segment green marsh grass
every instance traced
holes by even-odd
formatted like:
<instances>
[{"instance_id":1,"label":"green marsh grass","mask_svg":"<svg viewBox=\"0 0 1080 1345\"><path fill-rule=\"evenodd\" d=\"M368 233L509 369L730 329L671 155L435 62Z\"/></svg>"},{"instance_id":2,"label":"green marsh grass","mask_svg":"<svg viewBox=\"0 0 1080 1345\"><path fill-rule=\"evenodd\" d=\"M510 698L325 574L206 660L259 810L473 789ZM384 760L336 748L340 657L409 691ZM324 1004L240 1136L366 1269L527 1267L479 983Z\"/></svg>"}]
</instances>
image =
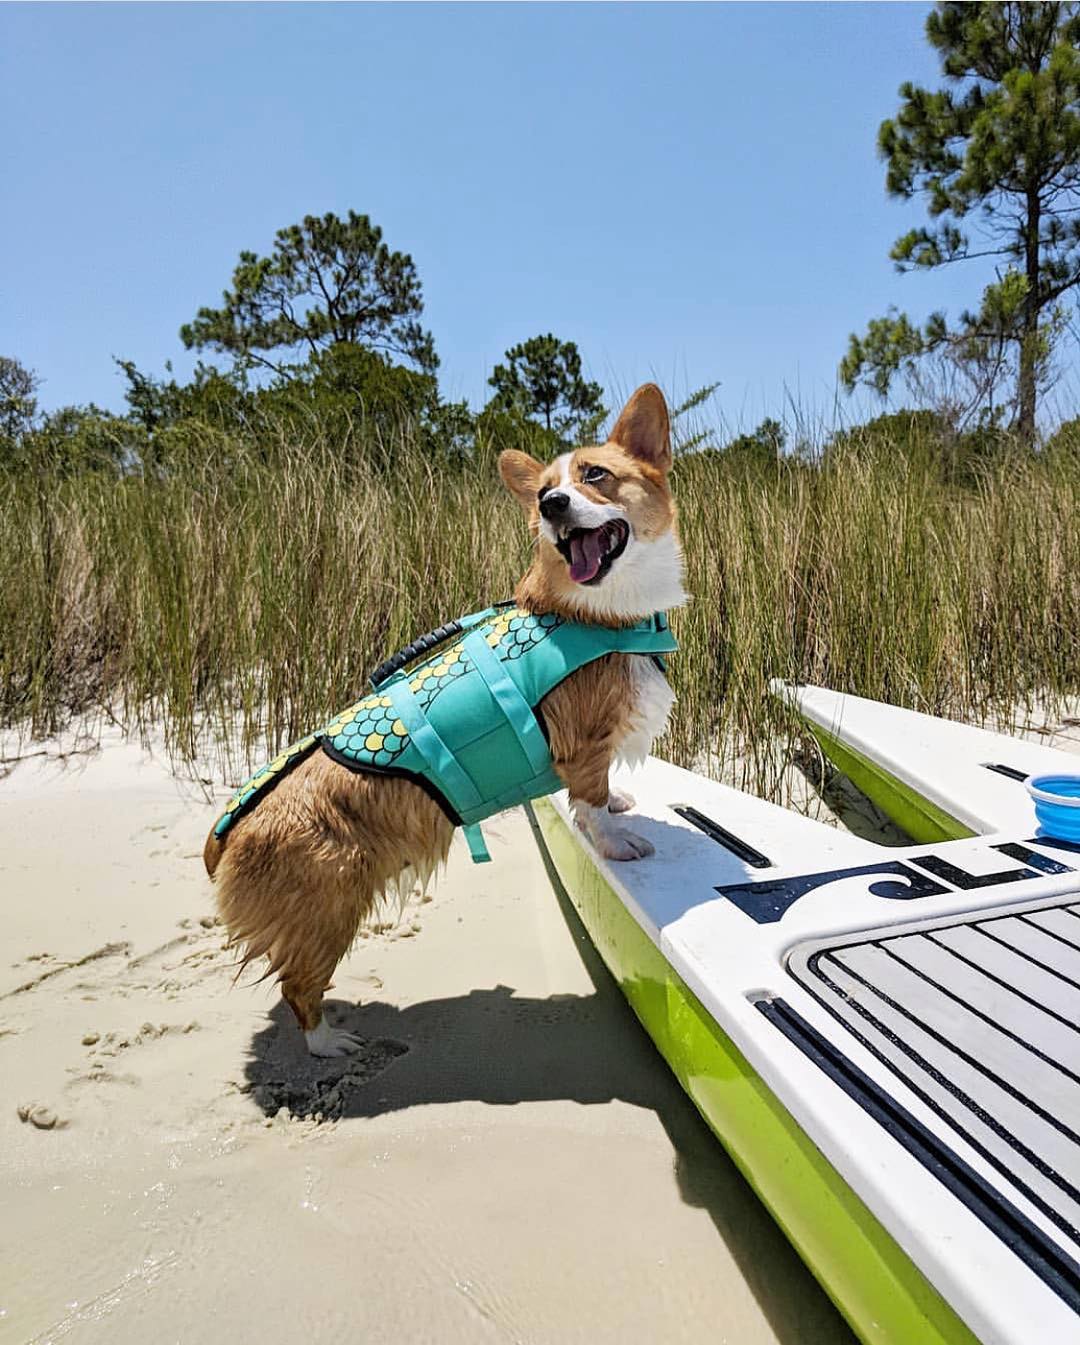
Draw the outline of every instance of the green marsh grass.
<instances>
[{"instance_id":1,"label":"green marsh grass","mask_svg":"<svg viewBox=\"0 0 1080 1345\"><path fill-rule=\"evenodd\" d=\"M374 472L345 461L314 427L299 440L265 426L246 441L194 436L171 470L145 473L17 474L0 477L0 722L42 735L80 718L108 715L134 732L163 733L178 763L212 762L229 781L363 692L368 674L386 655L444 620L508 595L530 552L523 519L497 478L493 451L451 463L432 458L405 429L394 443L381 443ZM658 752L772 797L798 729L767 693L772 677L813 682L954 718L1002 719L1030 702L1052 708L1080 691L1080 470L1076 456L1001 453L962 484L951 482L932 439L900 449L885 437L855 433L815 463L747 461L711 451L679 459L674 474L692 603L672 618L682 647L670 665L678 699L674 721Z\"/></svg>"}]
</instances>

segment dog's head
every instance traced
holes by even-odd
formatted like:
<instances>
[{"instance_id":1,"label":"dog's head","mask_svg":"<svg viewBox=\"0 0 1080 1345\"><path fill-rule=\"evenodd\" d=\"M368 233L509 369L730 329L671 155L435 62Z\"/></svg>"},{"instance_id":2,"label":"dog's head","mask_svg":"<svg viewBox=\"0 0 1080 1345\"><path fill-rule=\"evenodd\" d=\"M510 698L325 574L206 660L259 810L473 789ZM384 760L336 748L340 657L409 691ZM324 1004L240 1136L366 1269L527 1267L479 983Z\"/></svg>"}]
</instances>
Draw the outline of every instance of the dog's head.
<instances>
[{"instance_id":1,"label":"dog's head","mask_svg":"<svg viewBox=\"0 0 1080 1345\"><path fill-rule=\"evenodd\" d=\"M604 445L577 448L546 465L517 450L501 453L498 466L504 483L523 506L539 548L528 578L529 596L536 606L598 621L630 621L684 602L681 555L676 532L675 509L667 481L672 461L668 412L662 393L654 384L645 384L633 394Z\"/></svg>"}]
</instances>

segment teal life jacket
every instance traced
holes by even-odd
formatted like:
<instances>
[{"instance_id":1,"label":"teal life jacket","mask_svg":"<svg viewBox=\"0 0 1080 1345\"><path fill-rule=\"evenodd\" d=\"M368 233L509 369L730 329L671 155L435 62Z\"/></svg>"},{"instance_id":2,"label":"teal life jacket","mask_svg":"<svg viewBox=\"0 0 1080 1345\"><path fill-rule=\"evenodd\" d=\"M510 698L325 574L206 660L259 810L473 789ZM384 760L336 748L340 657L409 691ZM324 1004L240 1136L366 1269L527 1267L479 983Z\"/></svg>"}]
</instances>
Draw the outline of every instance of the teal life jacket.
<instances>
[{"instance_id":1,"label":"teal life jacket","mask_svg":"<svg viewBox=\"0 0 1080 1345\"><path fill-rule=\"evenodd\" d=\"M496 812L558 790L563 784L554 770L545 730L535 711L545 696L578 668L614 652L652 656L663 670L663 656L679 647L662 612L628 627L614 628L571 621L552 613L534 615L509 602L459 619L418 640L382 665L371 679L372 691L315 731L289 746L236 791L213 830L219 839L289 771L318 747L349 770L409 776L438 802L453 823L464 827L474 862L489 860L478 823Z\"/></svg>"}]
</instances>

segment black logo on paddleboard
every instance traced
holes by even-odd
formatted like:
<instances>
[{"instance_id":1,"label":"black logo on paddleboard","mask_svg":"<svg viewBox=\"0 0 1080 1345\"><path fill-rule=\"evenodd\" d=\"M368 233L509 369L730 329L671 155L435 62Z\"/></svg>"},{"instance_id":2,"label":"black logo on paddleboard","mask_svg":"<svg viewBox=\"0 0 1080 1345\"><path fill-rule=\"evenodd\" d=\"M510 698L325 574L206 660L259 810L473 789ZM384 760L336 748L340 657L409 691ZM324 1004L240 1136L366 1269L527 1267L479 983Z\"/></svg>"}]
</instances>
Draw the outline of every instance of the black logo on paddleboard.
<instances>
[{"instance_id":1,"label":"black logo on paddleboard","mask_svg":"<svg viewBox=\"0 0 1080 1345\"><path fill-rule=\"evenodd\" d=\"M1075 872L1075 868L1041 852L1047 849L1080 855L1080 844L1047 837L1035 837L1027 841L994 844L990 848L1018 862L1021 866L986 874L971 874L948 858L931 853L908 858L767 881L717 886L715 890L760 925L779 921L792 905L810 892L839 881L863 877L873 879L866 884L867 893L876 897L902 901L942 895L952 890L966 891L1035 879L1042 876Z\"/></svg>"}]
</instances>

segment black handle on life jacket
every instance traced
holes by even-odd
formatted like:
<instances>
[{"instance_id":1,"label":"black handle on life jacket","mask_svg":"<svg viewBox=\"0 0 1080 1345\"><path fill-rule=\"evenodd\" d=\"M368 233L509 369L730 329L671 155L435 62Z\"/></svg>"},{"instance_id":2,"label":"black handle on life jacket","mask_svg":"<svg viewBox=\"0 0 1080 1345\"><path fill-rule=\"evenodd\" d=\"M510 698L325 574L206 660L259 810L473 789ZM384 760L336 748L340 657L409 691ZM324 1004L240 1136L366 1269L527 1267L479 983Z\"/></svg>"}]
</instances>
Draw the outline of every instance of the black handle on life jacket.
<instances>
[{"instance_id":1,"label":"black handle on life jacket","mask_svg":"<svg viewBox=\"0 0 1080 1345\"><path fill-rule=\"evenodd\" d=\"M459 621L451 621L426 634L420 636L384 661L371 676L370 683L375 690L410 662L420 656L428 653L438 645L460 633L463 629Z\"/></svg>"},{"instance_id":2,"label":"black handle on life jacket","mask_svg":"<svg viewBox=\"0 0 1080 1345\"><path fill-rule=\"evenodd\" d=\"M429 652L438 645L459 634L465 629L459 621L455 620L447 623L426 634L420 636L380 664L370 678L370 685L376 690L411 661ZM514 598L493 603L493 609L502 609L514 605Z\"/></svg>"}]
</instances>

